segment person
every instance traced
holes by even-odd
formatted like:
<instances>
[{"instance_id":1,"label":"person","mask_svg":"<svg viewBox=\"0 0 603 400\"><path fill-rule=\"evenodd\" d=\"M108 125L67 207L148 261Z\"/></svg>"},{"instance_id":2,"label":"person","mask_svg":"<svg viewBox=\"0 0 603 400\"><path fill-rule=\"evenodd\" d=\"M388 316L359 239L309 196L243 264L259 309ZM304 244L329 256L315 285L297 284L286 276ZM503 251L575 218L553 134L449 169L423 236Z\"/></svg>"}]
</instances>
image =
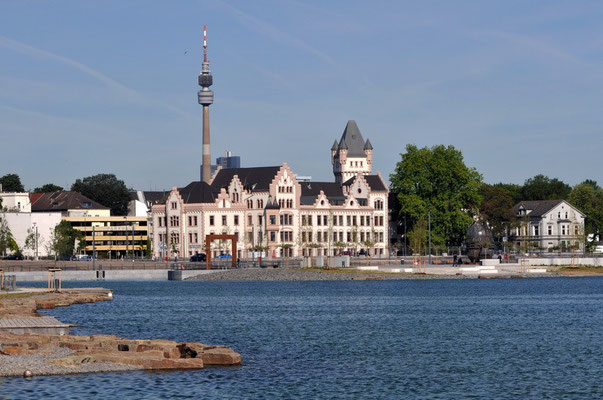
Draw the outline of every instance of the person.
<instances>
[{"instance_id":1,"label":"person","mask_svg":"<svg viewBox=\"0 0 603 400\"><path fill-rule=\"evenodd\" d=\"M457 266L458 265L457 262L458 258L457 254L454 254L453 257L453 266Z\"/></svg>"},{"instance_id":2,"label":"person","mask_svg":"<svg viewBox=\"0 0 603 400\"><path fill-rule=\"evenodd\" d=\"M502 255L500 254L498 255L499 263L499 264L502 263Z\"/></svg>"}]
</instances>

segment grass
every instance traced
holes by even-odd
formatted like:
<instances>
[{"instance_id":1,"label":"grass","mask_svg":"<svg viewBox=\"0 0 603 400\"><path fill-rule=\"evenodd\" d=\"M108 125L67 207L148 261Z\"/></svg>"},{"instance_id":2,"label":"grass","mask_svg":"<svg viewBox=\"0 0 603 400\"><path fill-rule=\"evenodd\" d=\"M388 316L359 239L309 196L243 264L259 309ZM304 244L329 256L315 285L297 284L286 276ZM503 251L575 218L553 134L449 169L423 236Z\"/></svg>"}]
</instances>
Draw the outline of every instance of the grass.
<instances>
[{"instance_id":1,"label":"grass","mask_svg":"<svg viewBox=\"0 0 603 400\"><path fill-rule=\"evenodd\" d=\"M25 293L4 293L0 294L0 300L7 299L21 298L25 298L34 296L38 296L45 293L35 292L27 292Z\"/></svg>"},{"instance_id":2,"label":"grass","mask_svg":"<svg viewBox=\"0 0 603 400\"><path fill-rule=\"evenodd\" d=\"M603 266L576 265L577 266L563 266L555 270L555 272L568 275L603 275Z\"/></svg>"}]
</instances>

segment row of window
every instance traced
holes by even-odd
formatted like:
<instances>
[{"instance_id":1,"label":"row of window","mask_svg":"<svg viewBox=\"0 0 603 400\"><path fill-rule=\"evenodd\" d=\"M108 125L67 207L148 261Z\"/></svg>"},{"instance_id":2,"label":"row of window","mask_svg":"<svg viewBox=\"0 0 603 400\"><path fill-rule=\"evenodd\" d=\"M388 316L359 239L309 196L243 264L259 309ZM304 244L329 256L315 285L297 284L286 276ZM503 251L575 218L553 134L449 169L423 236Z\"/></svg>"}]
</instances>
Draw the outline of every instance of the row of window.
<instances>
[{"instance_id":1,"label":"row of window","mask_svg":"<svg viewBox=\"0 0 603 400\"><path fill-rule=\"evenodd\" d=\"M344 225L344 216L340 215L338 216L333 216L333 226L367 226L371 226L371 217L368 215L353 216L347 215L345 220L346 224ZM316 226L328 226L328 216L324 215L316 215ZM302 218L302 226L312 226L314 219L312 215L304 216ZM373 221L375 226L383 226L384 222L384 216L374 216Z\"/></svg>"},{"instance_id":2,"label":"row of window","mask_svg":"<svg viewBox=\"0 0 603 400\"><path fill-rule=\"evenodd\" d=\"M279 186L278 188L278 192L281 193L292 193L293 191L293 187L291 186Z\"/></svg>"},{"instance_id":3,"label":"row of window","mask_svg":"<svg viewBox=\"0 0 603 400\"><path fill-rule=\"evenodd\" d=\"M560 235L569 235L571 231L570 225L560 225ZM532 226L532 233L535 237L540 235L540 226ZM547 227L547 233L549 236L553 235L553 226L549 225ZM574 225L574 235L579 235L580 230L578 225ZM522 233L525 237L527 234L527 226L523 226Z\"/></svg>"},{"instance_id":4,"label":"row of window","mask_svg":"<svg viewBox=\"0 0 603 400\"><path fill-rule=\"evenodd\" d=\"M333 242L366 242L371 241L371 233L362 231L360 232L346 232L341 231L337 232L332 232L332 238ZM309 243L315 241L319 243L328 241L328 231L323 232L319 231L314 236L312 232L302 232L301 242L305 243ZM383 240L383 232L374 232L373 241L381 243Z\"/></svg>"}]
</instances>

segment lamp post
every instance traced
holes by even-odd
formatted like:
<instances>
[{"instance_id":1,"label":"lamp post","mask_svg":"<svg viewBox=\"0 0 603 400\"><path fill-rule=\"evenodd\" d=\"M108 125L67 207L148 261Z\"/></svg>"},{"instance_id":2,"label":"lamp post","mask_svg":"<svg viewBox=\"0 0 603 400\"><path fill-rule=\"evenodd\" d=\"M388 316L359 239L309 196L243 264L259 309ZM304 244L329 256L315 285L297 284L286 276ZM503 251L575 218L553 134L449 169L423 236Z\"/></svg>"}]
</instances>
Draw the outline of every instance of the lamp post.
<instances>
[{"instance_id":1,"label":"lamp post","mask_svg":"<svg viewBox=\"0 0 603 400\"><path fill-rule=\"evenodd\" d=\"M38 261L38 227L36 223L34 223L35 231L35 261Z\"/></svg>"}]
</instances>

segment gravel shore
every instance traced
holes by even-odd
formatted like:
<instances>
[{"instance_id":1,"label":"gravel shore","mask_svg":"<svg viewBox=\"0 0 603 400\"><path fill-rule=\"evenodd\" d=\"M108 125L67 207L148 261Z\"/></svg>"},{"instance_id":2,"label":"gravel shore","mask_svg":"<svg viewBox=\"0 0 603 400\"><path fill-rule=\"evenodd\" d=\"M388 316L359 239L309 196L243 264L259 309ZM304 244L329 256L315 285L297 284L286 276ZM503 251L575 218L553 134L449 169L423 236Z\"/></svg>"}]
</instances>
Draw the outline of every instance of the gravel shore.
<instances>
[{"instance_id":1,"label":"gravel shore","mask_svg":"<svg viewBox=\"0 0 603 400\"><path fill-rule=\"evenodd\" d=\"M185 280L210 281L343 281L364 279L403 280L451 279L461 279L472 278L467 276L445 275L425 275L415 274L361 273L330 271L327 270L323 272L300 269L288 268L250 268L246 269L238 269L218 271L206 274L202 274Z\"/></svg>"},{"instance_id":2,"label":"gravel shore","mask_svg":"<svg viewBox=\"0 0 603 400\"><path fill-rule=\"evenodd\" d=\"M52 354L43 354L43 353L23 355L0 355L0 376L22 376L27 369L32 372L33 376L40 375L72 374L102 372L135 370L140 369L139 367L106 362L101 362L82 364L76 367L70 367L58 366L48 361L55 359L65 357L76 352L65 348L55 348Z\"/></svg>"}]
</instances>

